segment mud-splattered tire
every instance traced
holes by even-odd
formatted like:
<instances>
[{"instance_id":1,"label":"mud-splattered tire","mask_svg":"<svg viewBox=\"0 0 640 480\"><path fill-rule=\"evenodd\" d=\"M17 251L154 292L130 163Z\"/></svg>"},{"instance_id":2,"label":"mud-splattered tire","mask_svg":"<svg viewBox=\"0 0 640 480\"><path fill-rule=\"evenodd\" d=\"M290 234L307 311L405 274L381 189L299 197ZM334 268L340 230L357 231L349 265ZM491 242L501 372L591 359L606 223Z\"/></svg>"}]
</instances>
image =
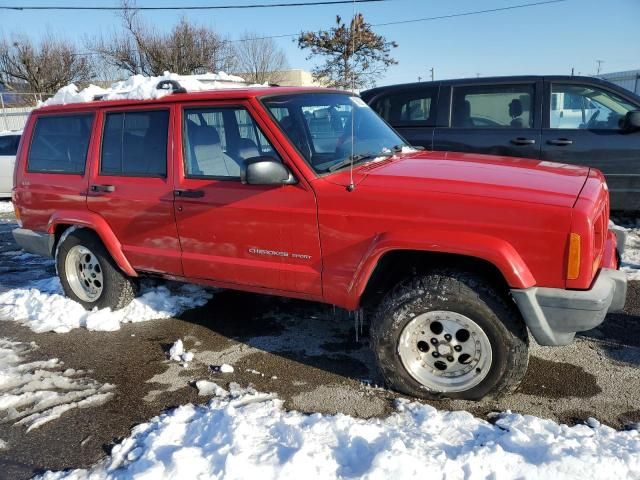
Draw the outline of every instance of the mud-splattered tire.
<instances>
[{"instance_id":1,"label":"mud-splattered tire","mask_svg":"<svg viewBox=\"0 0 640 480\"><path fill-rule=\"evenodd\" d=\"M81 304L86 310L108 308L114 310L121 309L130 303L135 297L135 285L133 281L122 273L117 266L97 235L89 229L80 228L63 235L56 251L56 265L61 284L66 295Z\"/></svg>"},{"instance_id":2,"label":"mud-splattered tire","mask_svg":"<svg viewBox=\"0 0 640 480\"><path fill-rule=\"evenodd\" d=\"M489 397L497 397L514 391L524 377L528 362L528 339L526 327L513 302L490 285L489 281L481 276L455 270L438 270L422 276L418 276L401 283L384 297L373 318L371 326L371 344L383 377L390 387L403 393L427 399L450 398L473 400Z\"/></svg>"}]
</instances>

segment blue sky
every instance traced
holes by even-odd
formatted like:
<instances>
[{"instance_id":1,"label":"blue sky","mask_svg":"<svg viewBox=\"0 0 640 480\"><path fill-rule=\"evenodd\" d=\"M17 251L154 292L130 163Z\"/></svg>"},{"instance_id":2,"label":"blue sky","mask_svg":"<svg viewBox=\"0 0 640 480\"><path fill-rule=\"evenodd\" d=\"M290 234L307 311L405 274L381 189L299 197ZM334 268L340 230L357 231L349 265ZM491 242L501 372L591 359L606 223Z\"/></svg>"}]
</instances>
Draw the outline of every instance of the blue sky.
<instances>
[{"instance_id":1,"label":"blue sky","mask_svg":"<svg viewBox=\"0 0 640 480\"><path fill-rule=\"evenodd\" d=\"M636 37L640 16L640 0L569 0L563 3L537 6L502 12L377 28L378 32L400 44L393 54L399 62L377 81L378 85L413 81L429 77L429 68L434 67L436 79L475 76L522 74L569 74L573 66L577 74L595 74L597 60L603 60L602 73L640 68L640 43ZM348 19L353 13L352 5L334 6L291 8L185 12L186 16L199 23L212 27L234 39L245 30L267 35L274 35L326 28L333 24L337 13ZM114 12L45 11L4 11L0 12L0 33L22 32L37 37L47 30L80 41L85 37L101 31L107 33L120 26ZM449 2L432 0L389 0L381 3L359 4L357 8L371 24L494 8L527 3L533 0L458 0ZM0 0L0 5L85 5L118 6L118 0L98 0L91 2L80 0ZM262 3L274 0L138 0L140 6ZM313 64L289 37L275 40L286 51L291 68L311 69ZM143 12L144 18L161 29L169 29L179 16L179 12Z\"/></svg>"}]
</instances>

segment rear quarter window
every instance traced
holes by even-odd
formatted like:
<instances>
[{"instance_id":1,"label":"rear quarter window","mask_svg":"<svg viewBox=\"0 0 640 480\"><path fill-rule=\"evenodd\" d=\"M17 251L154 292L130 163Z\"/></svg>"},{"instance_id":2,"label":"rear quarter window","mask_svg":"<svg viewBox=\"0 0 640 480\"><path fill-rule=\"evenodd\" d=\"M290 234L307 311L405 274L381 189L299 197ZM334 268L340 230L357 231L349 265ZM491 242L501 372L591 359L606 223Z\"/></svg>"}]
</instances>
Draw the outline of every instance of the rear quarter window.
<instances>
[{"instance_id":1,"label":"rear quarter window","mask_svg":"<svg viewBox=\"0 0 640 480\"><path fill-rule=\"evenodd\" d=\"M19 135L0 135L0 156L14 156L16 155L20 137Z\"/></svg>"},{"instance_id":2,"label":"rear quarter window","mask_svg":"<svg viewBox=\"0 0 640 480\"><path fill-rule=\"evenodd\" d=\"M78 114L77 115L43 116L37 118L32 137L27 163L27 171L35 173L57 173L80 174L84 173L94 114Z\"/></svg>"},{"instance_id":3,"label":"rear quarter window","mask_svg":"<svg viewBox=\"0 0 640 480\"><path fill-rule=\"evenodd\" d=\"M386 95L374 101L371 106L379 115L392 125L407 126L434 126L436 121L437 88L425 88L416 90L395 93Z\"/></svg>"}]
</instances>

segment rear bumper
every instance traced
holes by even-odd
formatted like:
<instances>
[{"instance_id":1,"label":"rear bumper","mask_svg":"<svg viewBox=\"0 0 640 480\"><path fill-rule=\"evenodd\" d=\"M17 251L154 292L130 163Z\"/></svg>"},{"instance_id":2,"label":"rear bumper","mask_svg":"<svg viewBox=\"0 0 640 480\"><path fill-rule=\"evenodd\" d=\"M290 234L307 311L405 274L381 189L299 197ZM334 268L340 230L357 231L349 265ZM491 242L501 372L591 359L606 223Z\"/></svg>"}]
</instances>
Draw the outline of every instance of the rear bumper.
<instances>
[{"instance_id":1,"label":"rear bumper","mask_svg":"<svg viewBox=\"0 0 640 480\"><path fill-rule=\"evenodd\" d=\"M607 313L623 310L626 298L627 279L624 273L614 269L602 268L591 290L579 291L540 287L533 287L526 289L512 289L511 293L530 331L538 343L542 345L565 345L571 343L576 333L594 328L602 323Z\"/></svg>"},{"instance_id":2,"label":"rear bumper","mask_svg":"<svg viewBox=\"0 0 640 480\"><path fill-rule=\"evenodd\" d=\"M17 244L24 250L30 253L50 258L53 257L53 249L55 238L53 234L43 233L21 228L17 228L12 231L13 236Z\"/></svg>"}]
</instances>

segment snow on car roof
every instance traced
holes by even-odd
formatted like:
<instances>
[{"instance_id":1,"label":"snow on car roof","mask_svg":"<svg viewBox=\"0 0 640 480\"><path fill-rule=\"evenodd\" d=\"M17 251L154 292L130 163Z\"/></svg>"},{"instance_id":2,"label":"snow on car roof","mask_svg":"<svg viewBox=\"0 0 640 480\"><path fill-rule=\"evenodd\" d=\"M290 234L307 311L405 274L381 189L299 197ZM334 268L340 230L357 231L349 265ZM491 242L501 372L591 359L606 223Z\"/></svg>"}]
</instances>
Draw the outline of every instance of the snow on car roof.
<instances>
[{"instance_id":1,"label":"snow on car roof","mask_svg":"<svg viewBox=\"0 0 640 480\"><path fill-rule=\"evenodd\" d=\"M176 82L188 92L197 92L219 90L255 88L265 88L269 85L248 84L243 78L222 72L197 75L180 75L165 71L164 75L152 77L140 75L132 75L126 80L115 82L108 88L103 88L92 84L81 90L74 84L70 84L62 88L51 98L43 102L40 106L62 105L90 102L97 100L144 100L157 99L172 93L172 89L158 89L159 82Z\"/></svg>"}]
</instances>

